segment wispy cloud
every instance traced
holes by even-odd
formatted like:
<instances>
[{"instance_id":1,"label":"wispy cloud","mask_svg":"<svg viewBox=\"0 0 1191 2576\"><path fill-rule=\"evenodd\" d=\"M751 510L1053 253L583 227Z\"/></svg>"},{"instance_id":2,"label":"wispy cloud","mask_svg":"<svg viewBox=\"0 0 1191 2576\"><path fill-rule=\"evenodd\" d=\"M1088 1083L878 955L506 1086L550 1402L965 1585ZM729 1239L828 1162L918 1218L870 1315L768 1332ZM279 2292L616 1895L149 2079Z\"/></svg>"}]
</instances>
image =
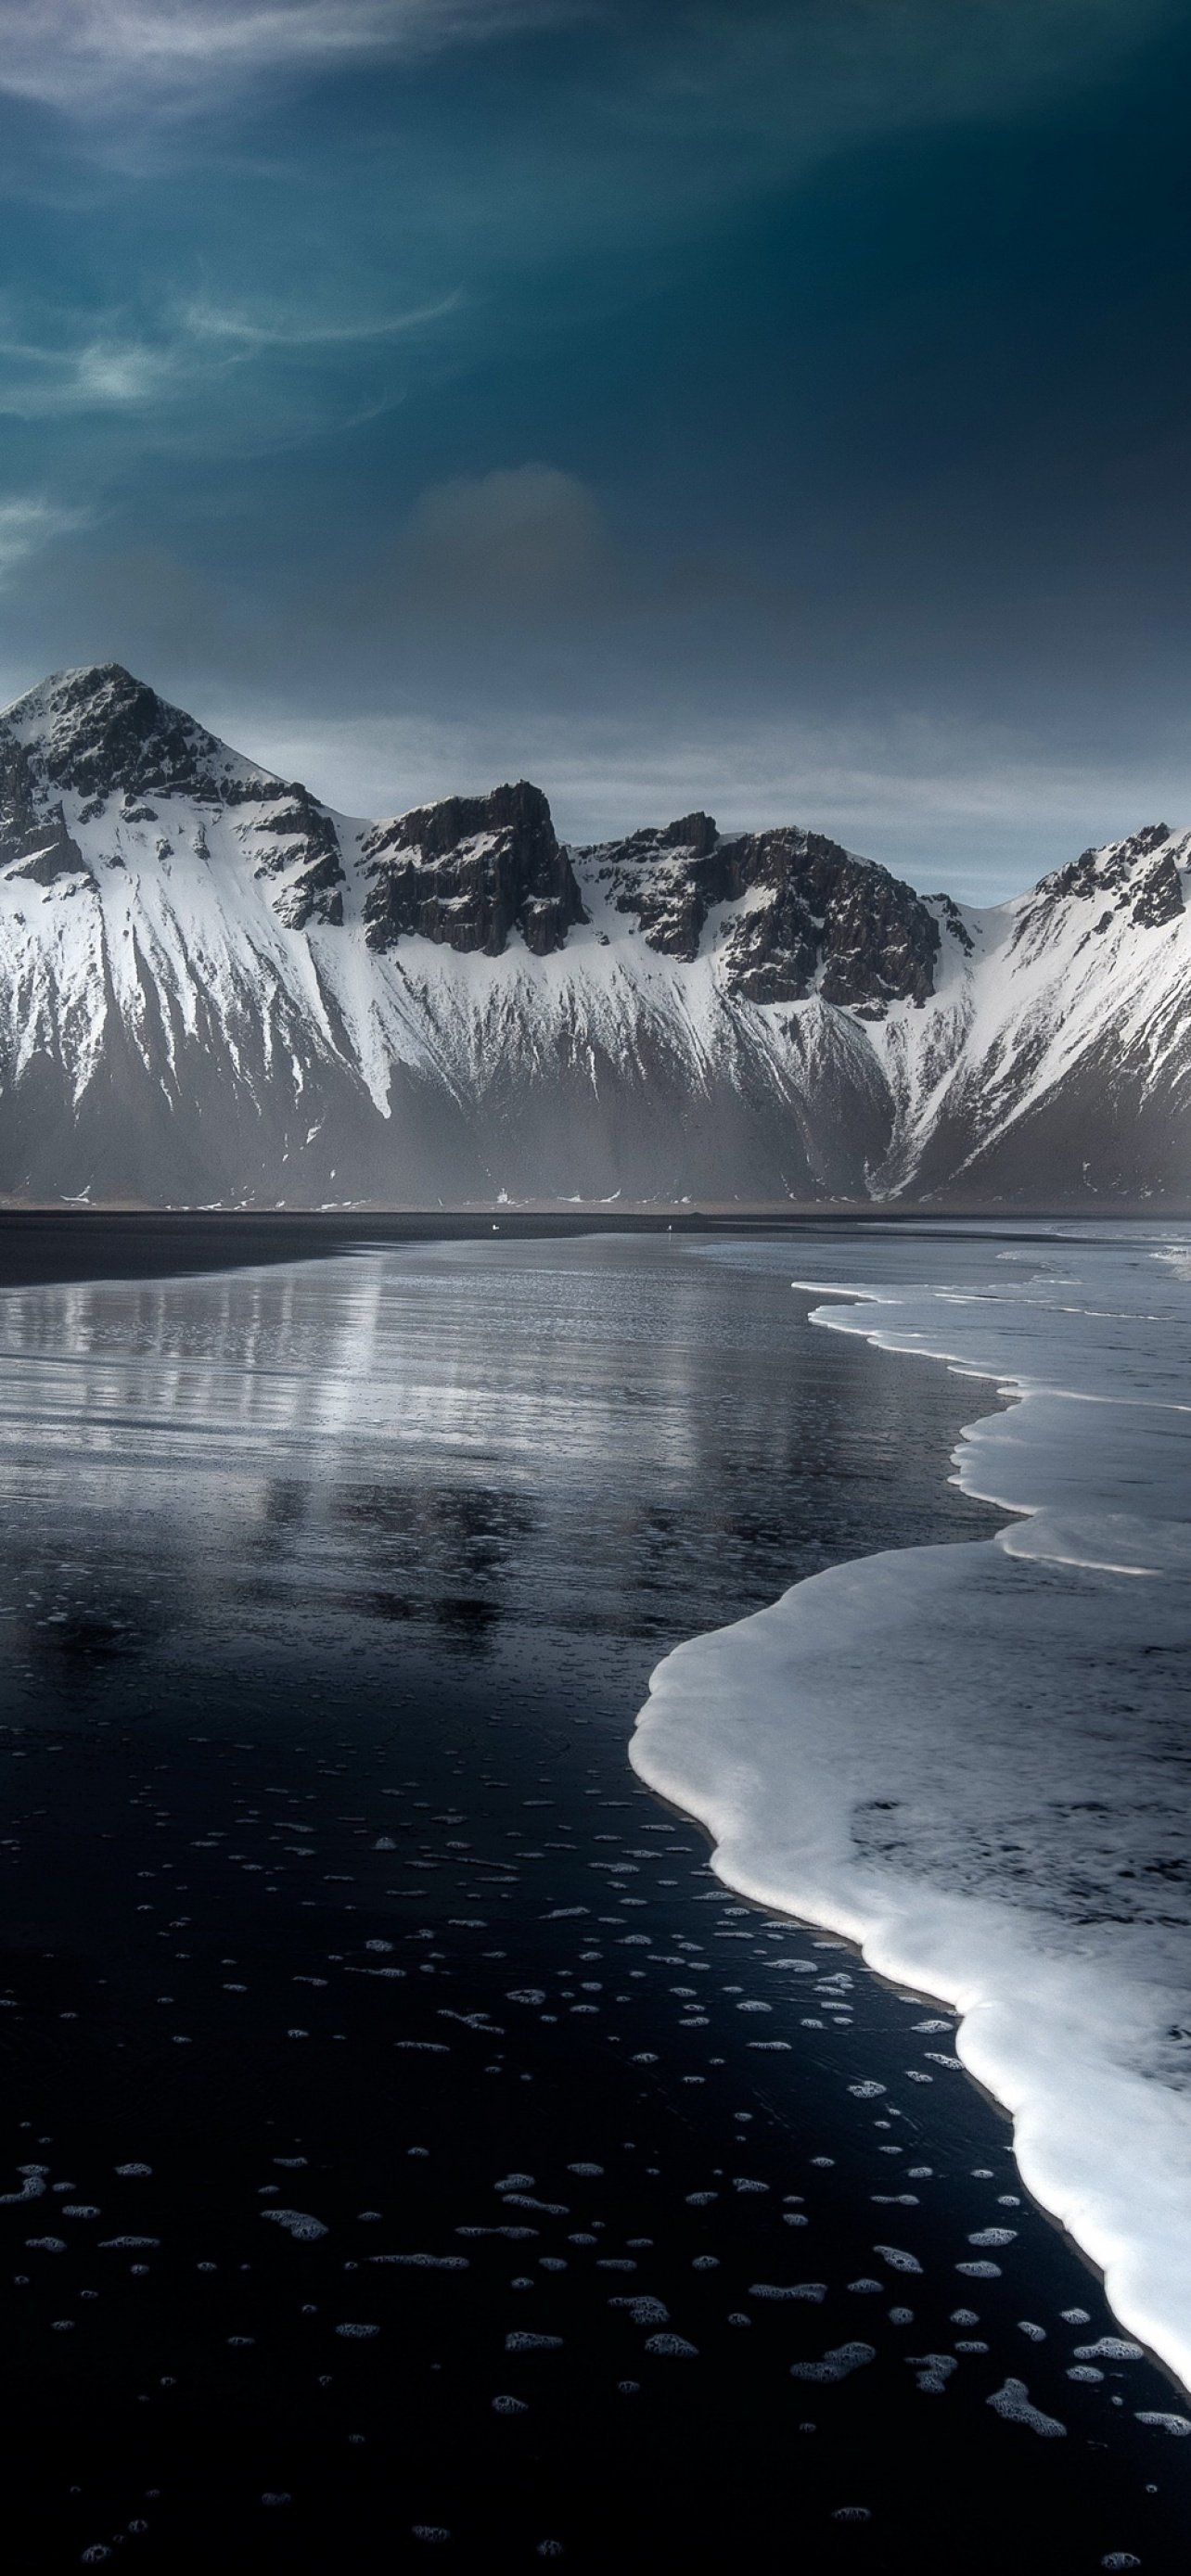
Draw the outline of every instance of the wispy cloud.
<instances>
[{"instance_id":1,"label":"wispy cloud","mask_svg":"<svg viewBox=\"0 0 1191 2576\"><path fill-rule=\"evenodd\" d=\"M582 0L271 0L271 5L245 6L245 0L37 0L0 0L0 89L78 114L103 109L117 93L153 94L174 107L206 99L222 85L280 71L316 69L419 54L464 42L490 38L559 14L582 15Z\"/></svg>"},{"instance_id":2,"label":"wispy cloud","mask_svg":"<svg viewBox=\"0 0 1191 2576\"><path fill-rule=\"evenodd\" d=\"M4 587L23 570L30 560L56 539L75 533L85 521L86 513L56 505L41 497L28 494L0 499L0 588Z\"/></svg>"},{"instance_id":3,"label":"wispy cloud","mask_svg":"<svg viewBox=\"0 0 1191 2576\"><path fill-rule=\"evenodd\" d=\"M249 430L252 443L284 444L326 427L374 417L402 396L385 353L421 344L467 302L461 289L399 309L366 310L367 288L347 275L299 304L264 294L239 298L208 292L180 298L166 275L155 298L144 294L139 311L112 304L94 310L13 293L0 301L0 418L29 423L104 415L140 416L146 428L175 444L186 406L185 438L219 436L239 451Z\"/></svg>"},{"instance_id":4,"label":"wispy cloud","mask_svg":"<svg viewBox=\"0 0 1191 2576\"><path fill-rule=\"evenodd\" d=\"M394 339L441 321L459 309L464 299L458 290L441 299L400 313L370 317L362 315L320 320L306 309L299 313L278 308L254 312L197 298L182 308L182 326L198 340L227 343L245 351L334 349Z\"/></svg>"},{"instance_id":5,"label":"wispy cloud","mask_svg":"<svg viewBox=\"0 0 1191 2576\"><path fill-rule=\"evenodd\" d=\"M56 340L0 335L0 415L29 421L96 412L145 410L184 391L185 365L177 346L156 344L122 331L92 326L71 337L64 334Z\"/></svg>"},{"instance_id":6,"label":"wispy cloud","mask_svg":"<svg viewBox=\"0 0 1191 2576\"><path fill-rule=\"evenodd\" d=\"M323 319L270 304L253 309L197 298L177 309L166 305L147 328L137 329L121 314L80 315L42 310L32 317L0 313L0 417L32 421L108 412L131 414L167 410L259 360L325 356L333 362L350 349L397 342L448 318L463 299L456 293L405 312ZM345 413L342 398L333 406L336 419Z\"/></svg>"},{"instance_id":7,"label":"wispy cloud","mask_svg":"<svg viewBox=\"0 0 1191 2576\"><path fill-rule=\"evenodd\" d=\"M1177 8L1177 0L967 0L771 0L483 0L209 0L0 0L0 92L62 110L85 124L218 109L247 84L284 76L325 75L371 64L411 62L454 48L487 44L542 26L601 24L610 40L607 73L596 83L601 117L623 136L634 128L653 142L702 133L720 158L745 144L812 155L863 133L997 110L1019 96L1100 74Z\"/></svg>"}]
</instances>

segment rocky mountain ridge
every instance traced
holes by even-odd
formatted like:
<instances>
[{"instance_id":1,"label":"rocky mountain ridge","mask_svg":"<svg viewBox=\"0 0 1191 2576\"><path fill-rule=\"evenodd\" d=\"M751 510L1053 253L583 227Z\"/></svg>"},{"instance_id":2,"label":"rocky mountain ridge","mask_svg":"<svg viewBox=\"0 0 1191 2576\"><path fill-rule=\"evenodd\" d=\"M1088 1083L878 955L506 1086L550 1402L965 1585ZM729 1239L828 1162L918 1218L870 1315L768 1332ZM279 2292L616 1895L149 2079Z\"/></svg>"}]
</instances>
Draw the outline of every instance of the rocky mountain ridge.
<instances>
[{"instance_id":1,"label":"rocky mountain ridge","mask_svg":"<svg viewBox=\"0 0 1191 2576\"><path fill-rule=\"evenodd\" d=\"M380 952L393 948L402 936L422 936L463 953L504 954L515 931L533 956L547 956L565 944L568 929L586 919L579 888L567 856L557 842L547 801L541 790L523 781L479 797L451 798L374 827L359 843L364 874L373 880L363 908L367 945Z\"/></svg>"},{"instance_id":2,"label":"rocky mountain ridge","mask_svg":"<svg viewBox=\"0 0 1191 2576\"><path fill-rule=\"evenodd\" d=\"M1191 838L1159 824L1074 860L1016 902L982 911L915 890L821 834L793 827L726 834L701 810L590 849L561 847L543 791L523 781L372 822L348 817L238 754L115 664L52 676L0 716L0 1196L213 1204L480 1204L508 1199L1065 1206L1122 1200L1191 1205L1191 941L1186 904Z\"/></svg>"}]
</instances>

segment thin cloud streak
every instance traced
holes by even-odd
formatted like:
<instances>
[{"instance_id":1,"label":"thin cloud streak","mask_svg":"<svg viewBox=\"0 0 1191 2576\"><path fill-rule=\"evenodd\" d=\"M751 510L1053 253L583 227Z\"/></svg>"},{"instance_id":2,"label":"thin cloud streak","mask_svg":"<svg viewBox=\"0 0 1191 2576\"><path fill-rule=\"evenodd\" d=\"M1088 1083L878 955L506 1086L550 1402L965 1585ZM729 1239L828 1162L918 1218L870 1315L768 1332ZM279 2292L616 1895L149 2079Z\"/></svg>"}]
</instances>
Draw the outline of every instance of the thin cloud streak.
<instances>
[{"instance_id":1,"label":"thin cloud streak","mask_svg":"<svg viewBox=\"0 0 1191 2576\"><path fill-rule=\"evenodd\" d=\"M394 315L330 323L293 319L257 320L247 313L198 300L184 307L181 318L184 328L197 338L231 341L249 350L324 348L356 345L395 337L431 325L457 312L465 299L460 289L433 303Z\"/></svg>"},{"instance_id":2,"label":"thin cloud streak","mask_svg":"<svg viewBox=\"0 0 1191 2576\"><path fill-rule=\"evenodd\" d=\"M39 553L56 539L77 532L87 521L87 513L62 507L39 496L23 495L0 500L0 588L4 588Z\"/></svg>"},{"instance_id":3,"label":"thin cloud streak","mask_svg":"<svg viewBox=\"0 0 1191 2576\"><path fill-rule=\"evenodd\" d=\"M404 313L325 324L279 316L258 320L245 311L196 300L173 314L162 314L155 338L140 337L121 327L119 315L91 316L71 334L69 317L53 316L59 337L40 336L14 326L12 314L0 343L0 417L33 421L91 413L167 411L203 389L210 390L257 359L328 355L351 348L400 341L451 317L465 300L460 291ZM275 433L283 444L298 425L302 410L277 393ZM337 422L374 416L378 405L340 398L326 416ZM300 434L307 435L312 424L305 419ZM313 426L326 425L321 410Z\"/></svg>"},{"instance_id":4,"label":"thin cloud streak","mask_svg":"<svg viewBox=\"0 0 1191 2576\"><path fill-rule=\"evenodd\" d=\"M142 410L175 398L187 389L187 370L176 349L99 333L73 346L55 347L19 340L0 340L0 415L29 421L89 412Z\"/></svg>"},{"instance_id":5,"label":"thin cloud streak","mask_svg":"<svg viewBox=\"0 0 1191 2576\"><path fill-rule=\"evenodd\" d=\"M244 8L235 0L103 0L45 0L33 11L26 0L0 0L0 91L83 116L107 106L116 92L155 93L172 106L207 98L224 83L287 71L314 71L435 52L463 42L492 39L557 17L560 0L332 0L279 0L279 5Z\"/></svg>"},{"instance_id":6,"label":"thin cloud streak","mask_svg":"<svg viewBox=\"0 0 1191 2576\"><path fill-rule=\"evenodd\" d=\"M0 92L60 110L87 128L102 157L137 156L136 122L227 110L241 89L268 78L332 77L374 64L398 67L542 29L603 27L611 40L606 70L585 93L610 136L654 150L703 142L730 197L756 180L752 154L804 168L865 136L996 112L1076 79L1094 83L1172 14L1174 0L976 0L960 13L943 0L793 0L775 11L772 0L658 0L646 10L622 0L277 0L254 8L233 0L39 0L0 0Z\"/></svg>"}]
</instances>

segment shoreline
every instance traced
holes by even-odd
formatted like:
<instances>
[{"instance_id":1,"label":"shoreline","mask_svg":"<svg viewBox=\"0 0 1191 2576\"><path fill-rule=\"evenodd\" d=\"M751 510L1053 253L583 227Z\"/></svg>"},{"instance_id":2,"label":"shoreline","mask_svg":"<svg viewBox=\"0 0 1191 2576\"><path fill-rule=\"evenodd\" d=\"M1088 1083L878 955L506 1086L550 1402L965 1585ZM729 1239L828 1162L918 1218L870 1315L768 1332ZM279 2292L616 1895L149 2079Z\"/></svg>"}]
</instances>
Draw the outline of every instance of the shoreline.
<instances>
[{"instance_id":1,"label":"shoreline","mask_svg":"<svg viewBox=\"0 0 1191 2576\"><path fill-rule=\"evenodd\" d=\"M917 1614L929 1618L931 1581L952 1578L959 1558L986 1566L993 1555L1026 1569L1127 1579L1135 1600L1167 1569L1142 1562L1138 1524L1115 1528L1108 1547L1076 1546L1041 1489L1034 1498L982 1470L990 1450L1020 1462L1030 1450L1023 1415L1056 1393L1031 1375L924 1333L895 1327L899 1306L940 1309L940 1294L801 1280L792 1285L847 1302L811 1311L811 1321L900 1354L934 1359L957 1375L985 1379L1009 1402L964 1426L954 1455L959 1489L1012 1516L994 1538L946 1548L896 1550L804 1579L765 1612L678 1649L657 1668L629 1750L637 1775L708 1831L717 1876L740 1896L845 1939L886 1983L913 1987L961 2014L955 2048L968 2076L1009 2121L1023 2187L1101 2280L1114 2311L1182 2393L1191 2391L1187 2288L1164 2299L1145 2226L1122 2216L1135 2175L1120 2168L1130 2116L1147 2134L1153 2225L1169 2259L1175 2227L1170 2150L1179 2169L1178 2097L1171 2086L1150 2091L1087 2017L1073 2016L1065 2042L1087 2116L1102 2123L1100 2166L1056 2122L1047 2076L1015 2021L1014 1975L1043 2017L1058 2025L1065 1975L1079 2005L1078 1946L1066 1956L1049 1920L1049 1966L1016 1950L1040 1915L1000 1894L956 1894L931 1880L930 1867L865 1870L852 1841L852 1822L863 1788L891 1791L877 1806L898 1804L895 1780L863 1777L874 1734L848 1737L848 1686L832 1688L828 1635L848 1633L849 1616L864 1621L864 1590L919 1578ZM775 1721L778 1708L796 1734L800 1688L839 1733L843 1784L805 1742L793 1756ZM811 1828L781 1830L772 1817L783 1796L812 1810ZM767 1705L771 1731L741 1715L744 1702ZM728 1741L717 1759L713 1736L717 1698ZM959 1616L971 1620L971 1600L960 1587ZM894 1630L892 1665L908 1650ZM940 1705L953 1720L954 1685ZM693 1743L684 1749L684 1705ZM867 1642L888 1647L888 1629ZM1164 2111L1175 2134L1161 2135ZM953 1645L962 1659L962 1624Z\"/></svg>"},{"instance_id":2,"label":"shoreline","mask_svg":"<svg viewBox=\"0 0 1191 2576\"><path fill-rule=\"evenodd\" d=\"M1073 1225L1102 1221L1089 1211L1077 1218L1055 1211L1026 1212L814 1207L804 1209L634 1209L590 1206L582 1210L512 1208L426 1211L371 1209L187 1209L16 1204L0 1202L0 1294L27 1288L141 1278L152 1280L328 1258L347 1252L441 1243L568 1241L598 1236L790 1242L831 1234L845 1226L909 1236L920 1230L932 1241L983 1239L989 1228L1005 1227L1023 1245L1053 1246L1057 1226L1069 1242ZM1106 1222L1154 1221L1148 1212L1121 1208ZM96 1269L96 1242L104 1237L104 1265Z\"/></svg>"},{"instance_id":3,"label":"shoreline","mask_svg":"<svg viewBox=\"0 0 1191 2576\"><path fill-rule=\"evenodd\" d=\"M399 1228L445 1228L452 1234L530 1227L566 1233L607 1225L616 1230L696 1229L708 1223L725 1228L756 1223L775 1226L906 1225L1110 1224L1116 1222L1191 1223L1191 1201L1116 1200L1028 1201L860 1199L756 1200L632 1200L617 1193L606 1199L499 1198L427 1206L416 1202L359 1200L258 1204L252 1200L175 1203L132 1199L26 1198L0 1191L0 1221L123 1222L253 1222L266 1226L381 1223Z\"/></svg>"},{"instance_id":4,"label":"shoreline","mask_svg":"<svg viewBox=\"0 0 1191 2576\"><path fill-rule=\"evenodd\" d=\"M867 1957L862 1940L815 1917L802 1915L751 1894L747 1888L723 1877L715 1863L715 1841L711 1829L697 1816L651 1785L645 1774L637 1774L661 1807L686 1826L693 1825L704 1839L716 1875L726 1890L763 1918L787 1921L808 1935L824 1933L882 1987L896 1993L899 2001L958 2011L955 1999L938 1988L915 1986L912 1978L899 1979L877 1966ZM1081 2264L1107 2300L1104 2270L1062 2219L1038 2197L1018 2167L1019 2177L1034 2209ZM963 2070L969 2086L1008 2129L1013 2140L1013 2115L1005 2103L983 2078L965 2063ZM1181 2397L1189 2393L1176 2371L1153 2346L1144 2345L1145 2359Z\"/></svg>"}]
</instances>

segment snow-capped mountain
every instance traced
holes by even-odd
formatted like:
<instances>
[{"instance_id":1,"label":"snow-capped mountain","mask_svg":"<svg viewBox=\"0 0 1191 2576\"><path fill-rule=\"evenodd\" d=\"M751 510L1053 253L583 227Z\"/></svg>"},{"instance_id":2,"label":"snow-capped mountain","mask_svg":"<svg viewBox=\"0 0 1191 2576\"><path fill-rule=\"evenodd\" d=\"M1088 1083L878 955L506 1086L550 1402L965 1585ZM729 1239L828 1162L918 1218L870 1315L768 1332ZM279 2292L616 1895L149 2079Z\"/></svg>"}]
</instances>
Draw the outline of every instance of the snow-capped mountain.
<instances>
[{"instance_id":1,"label":"snow-capped mountain","mask_svg":"<svg viewBox=\"0 0 1191 2576\"><path fill-rule=\"evenodd\" d=\"M117 665L56 674L0 716L0 1197L184 1203L453 1205L497 1200L1069 1206L1095 1201L1191 1204L1191 835L1156 826L1082 857L1018 900L983 912L927 897L816 833L793 829L726 835L702 812L591 850L559 847L545 796L525 782L372 823L344 816L233 752Z\"/></svg>"}]
</instances>

